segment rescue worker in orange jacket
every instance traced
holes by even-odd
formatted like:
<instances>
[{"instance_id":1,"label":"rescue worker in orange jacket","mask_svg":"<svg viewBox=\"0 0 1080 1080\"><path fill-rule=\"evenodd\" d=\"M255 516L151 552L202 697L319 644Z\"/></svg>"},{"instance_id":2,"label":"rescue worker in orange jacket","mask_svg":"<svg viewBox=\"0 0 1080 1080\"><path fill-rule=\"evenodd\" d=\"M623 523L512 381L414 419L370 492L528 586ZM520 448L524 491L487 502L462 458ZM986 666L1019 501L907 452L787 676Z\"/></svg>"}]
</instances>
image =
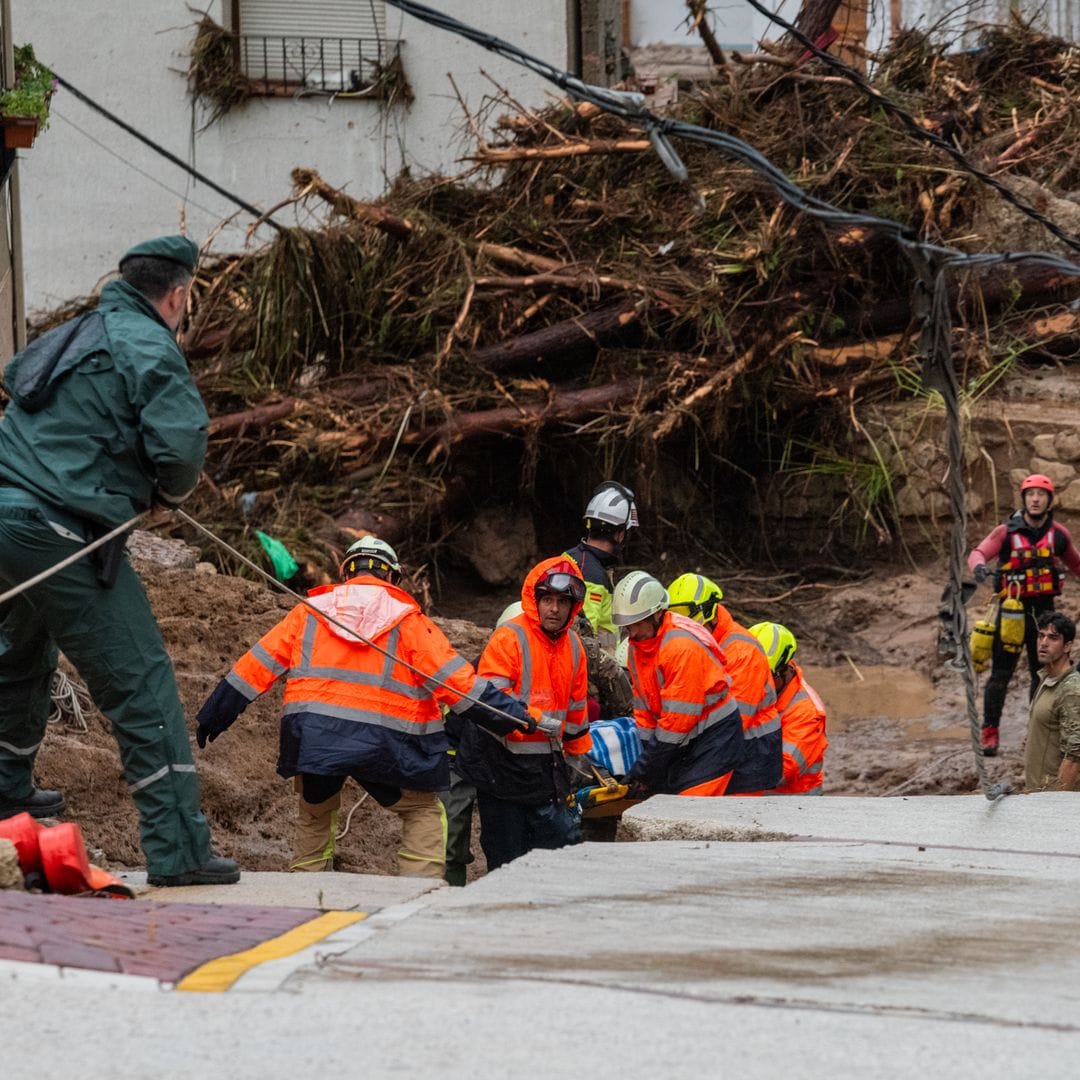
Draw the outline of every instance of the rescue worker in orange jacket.
<instances>
[{"instance_id":1,"label":"rescue worker in orange jacket","mask_svg":"<svg viewBox=\"0 0 1080 1080\"><path fill-rule=\"evenodd\" d=\"M748 743L747 755L728 785L727 794L760 794L781 782L783 771L781 727L772 675L767 657L750 631L737 622L721 603L723 592L717 584L702 575L687 572L669 585L670 608L691 618L711 631L721 650L736 702L742 716L744 735Z\"/></svg>"},{"instance_id":2,"label":"rescue worker in orange jacket","mask_svg":"<svg viewBox=\"0 0 1080 1080\"><path fill-rule=\"evenodd\" d=\"M1067 529L1054 521L1052 508L1055 492L1053 482L1043 474L1031 474L1020 483L1021 507L980 542L968 556L968 564L979 584L990 578L1003 597L1006 591L1022 601L1025 617L1025 644L1031 678L1029 698L1034 698L1040 665L1037 655L1037 620L1042 614L1054 610L1054 597L1060 594L1063 575L1060 567L1062 563L1072 574L1080 574L1080 555ZM1000 610L992 649L991 672L985 687L981 742L983 756L995 756L998 750L1000 721L1009 685L1017 665L1019 653L1004 649L1000 639ZM995 574L987 564L997 562Z\"/></svg>"},{"instance_id":3,"label":"rescue worker in orange jacket","mask_svg":"<svg viewBox=\"0 0 1080 1080\"><path fill-rule=\"evenodd\" d=\"M732 694L723 654L714 638L696 621L668 610L668 594L658 580L643 571L633 571L616 585L612 607L614 624L627 629L629 640L629 667L634 693L635 720L644 749L625 778L633 796L656 793L717 797L726 793L733 772L743 761L749 742L744 739L741 716Z\"/></svg>"},{"instance_id":4,"label":"rescue worker in orange jacket","mask_svg":"<svg viewBox=\"0 0 1080 1080\"><path fill-rule=\"evenodd\" d=\"M493 633L477 665L480 676L504 691L519 696L541 720L538 731L499 734L467 725L462 731L455 768L476 787L481 829L481 844L490 870L496 868L536 848L554 849L580 841L579 818L567 808L566 799L572 788L587 781L588 774L584 756L592 748L587 716L587 673L583 645L572 624L580 613L585 595L585 583L576 563L564 555L542 561L529 572L522 587L522 613L504 622Z\"/></svg>"},{"instance_id":5,"label":"rescue worker in orange jacket","mask_svg":"<svg viewBox=\"0 0 1080 1080\"><path fill-rule=\"evenodd\" d=\"M780 623L762 622L751 627L750 632L759 642L769 661L776 689L783 741L783 780L779 786L765 793L771 795L820 795L823 791L823 766L827 747L825 706L793 659L798 644L791 631Z\"/></svg>"},{"instance_id":6,"label":"rescue worker in orange jacket","mask_svg":"<svg viewBox=\"0 0 1080 1080\"><path fill-rule=\"evenodd\" d=\"M301 797L292 870L321 870L331 868L341 788L349 776L402 819L401 875L442 877L445 858L445 818L436 792L448 788L447 741L440 704L454 714L504 733L521 728L535 731L535 722L521 702L481 680L409 594L396 585L401 567L391 546L367 535L350 547L341 568L342 584L317 588L240 658L197 714L199 748L228 729L247 705L283 675L286 679L277 772L285 778L296 777Z\"/></svg>"}]
</instances>

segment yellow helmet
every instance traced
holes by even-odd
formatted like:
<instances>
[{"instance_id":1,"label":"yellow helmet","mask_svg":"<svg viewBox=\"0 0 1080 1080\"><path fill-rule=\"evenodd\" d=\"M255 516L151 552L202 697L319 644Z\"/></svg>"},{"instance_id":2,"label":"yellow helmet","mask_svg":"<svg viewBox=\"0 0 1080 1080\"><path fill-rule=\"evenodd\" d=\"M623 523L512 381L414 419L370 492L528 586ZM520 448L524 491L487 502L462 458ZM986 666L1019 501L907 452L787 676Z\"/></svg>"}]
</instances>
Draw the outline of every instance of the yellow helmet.
<instances>
[{"instance_id":1,"label":"yellow helmet","mask_svg":"<svg viewBox=\"0 0 1080 1080\"><path fill-rule=\"evenodd\" d=\"M668 588L669 600L669 608L692 618L703 625L713 621L716 615L716 605L723 597L722 589L714 582L700 574L685 573L673 581Z\"/></svg>"},{"instance_id":2,"label":"yellow helmet","mask_svg":"<svg viewBox=\"0 0 1080 1080\"><path fill-rule=\"evenodd\" d=\"M779 669L791 661L797 649L797 642L791 631L783 625L770 622L761 622L749 628L749 632L758 640L767 656L771 670L775 673Z\"/></svg>"}]
</instances>

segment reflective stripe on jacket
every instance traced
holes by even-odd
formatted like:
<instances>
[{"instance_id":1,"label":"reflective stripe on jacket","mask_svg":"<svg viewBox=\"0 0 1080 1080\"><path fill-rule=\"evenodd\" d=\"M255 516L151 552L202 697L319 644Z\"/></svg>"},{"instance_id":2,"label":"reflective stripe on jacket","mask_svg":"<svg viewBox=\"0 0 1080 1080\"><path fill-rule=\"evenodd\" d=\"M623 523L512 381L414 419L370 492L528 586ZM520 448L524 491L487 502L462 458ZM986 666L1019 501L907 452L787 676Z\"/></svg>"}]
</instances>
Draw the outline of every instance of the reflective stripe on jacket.
<instances>
[{"instance_id":1,"label":"reflective stripe on jacket","mask_svg":"<svg viewBox=\"0 0 1080 1080\"><path fill-rule=\"evenodd\" d=\"M278 772L285 777L306 773L326 775L356 774L371 782L427 792L449 786L446 752L448 745L439 704L461 713L473 705L464 695L476 696L483 688L471 665L455 652L447 639L406 592L371 575L360 575L342 584L313 590L308 600L320 610L433 678L425 678L383 655L303 605L298 605L234 665L226 680L250 700L264 692L281 676L286 677Z\"/></svg>"},{"instance_id":2,"label":"reflective stripe on jacket","mask_svg":"<svg viewBox=\"0 0 1080 1080\"><path fill-rule=\"evenodd\" d=\"M744 746L741 717L730 690L731 686L722 651L705 628L685 616L665 611L656 636L644 641L630 640L629 667L634 693L634 716L644 748L630 774L630 779L643 781L652 792L683 794L710 784L710 793L721 794L727 777L743 758Z\"/></svg>"},{"instance_id":3,"label":"reflective stripe on jacket","mask_svg":"<svg viewBox=\"0 0 1080 1080\"><path fill-rule=\"evenodd\" d=\"M732 777L727 793L744 794L759 793L780 783L783 775L781 723L777 710L775 689L767 656L757 640L741 624L737 623L723 604L717 604L717 617L713 634L721 649L732 686L732 691L742 716L744 735L749 744L746 758Z\"/></svg>"},{"instance_id":4,"label":"reflective stripe on jacket","mask_svg":"<svg viewBox=\"0 0 1080 1080\"><path fill-rule=\"evenodd\" d=\"M540 730L530 734L518 731L502 735L466 724L454 767L483 791L510 801L538 805L564 798L570 786L562 763L561 752L571 755L587 754L592 745L587 716L587 671L583 646L572 625L581 608L575 604L564 629L553 639L541 628L535 593L536 582L552 567L561 563L574 564L562 556L540 562L526 577L521 591L523 612L495 630L478 663L479 675L496 687L523 700L534 713L556 718L561 722L561 737L554 742Z\"/></svg>"},{"instance_id":5,"label":"reflective stripe on jacket","mask_svg":"<svg viewBox=\"0 0 1080 1080\"><path fill-rule=\"evenodd\" d=\"M805 681L802 671L795 663L790 664L796 674L780 694L777 703L780 713L783 743L783 783L766 794L775 795L820 795L823 789L823 764L828 741L826 735L826 711L823 703L811 686Z\"/></svg>"}]
</instances>

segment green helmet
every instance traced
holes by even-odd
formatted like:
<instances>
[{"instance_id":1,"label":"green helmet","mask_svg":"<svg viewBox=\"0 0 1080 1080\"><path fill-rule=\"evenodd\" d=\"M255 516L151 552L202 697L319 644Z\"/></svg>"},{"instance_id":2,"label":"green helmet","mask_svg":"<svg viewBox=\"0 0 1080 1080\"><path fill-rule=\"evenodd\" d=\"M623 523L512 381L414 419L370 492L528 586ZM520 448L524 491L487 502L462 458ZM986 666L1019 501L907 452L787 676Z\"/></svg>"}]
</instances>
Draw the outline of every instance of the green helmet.
<instances>
[{"instance_id":1,"label":"green helmet","mask_svg":"<svg viewBox=\"0 0 1080 1080\"><path fill-rule=\"evenodd\" d=\"M797 642L791 631L780 623L762 622L750 627L749 631L759 642L768 659L770 668L774 673L791 661L797 649Z\"/></svg>"}]
</instances>

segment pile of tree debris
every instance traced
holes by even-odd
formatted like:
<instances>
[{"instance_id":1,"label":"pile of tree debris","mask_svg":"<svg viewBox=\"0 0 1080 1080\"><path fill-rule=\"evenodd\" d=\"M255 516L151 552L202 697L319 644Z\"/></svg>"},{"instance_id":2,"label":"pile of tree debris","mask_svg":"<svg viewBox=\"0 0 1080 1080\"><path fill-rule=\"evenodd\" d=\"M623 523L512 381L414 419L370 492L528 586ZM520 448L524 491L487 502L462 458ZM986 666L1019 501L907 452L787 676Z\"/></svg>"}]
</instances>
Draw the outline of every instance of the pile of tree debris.
<instances>
[{"instance_id":1,"label":"pile of tree debris","mask_svg":"<svg viewBox=\"0 0 1080 1080\"><path fill-rule=\"evenodd\" d=\"M400 179L378 204L359 203L309 168L294 170L291 202L326 207L319 228L286 228L261 250L206 260L198 278L185 345L213 419L208 477L194 513L252 552L258 526L322 565L331 565L352 532L372 528L435 554L481 509L534 520L545 548L572 537L571 515L602 476L615 474L637 488L650 525L648 558L678 540L721 545L732 520L745 538L752 493L784 468L807 467L811 446L856 454L862 409L877 399L920 393L912 271L892 241L864 230L830 228L787 207L759 175L703 145L679 144L691 183L672 178L644 132L587 104L558 103L540 114L515 107L498 122L499 142L483 139L486 117L470 117L476 140L470 171L457 178ZM797 48L768 47L752 57L735 56L675 106L681 118L744 138L817 198L905 223L926 239L971 251L1063 248L936 148L918 140L877 103ZM1073 234L1080 234L1080 154L1080 50L1018 22L984 31L979 48L952 55L921 32L903 31L871 66L872 85ZM1013 363L1072 357L1080 334L1076 314L1060 305L1080 292L1074 278L1021 264L1007 271L953 280L954 340L961 385L983 381Z\"/></svg>"}]
</instances>

